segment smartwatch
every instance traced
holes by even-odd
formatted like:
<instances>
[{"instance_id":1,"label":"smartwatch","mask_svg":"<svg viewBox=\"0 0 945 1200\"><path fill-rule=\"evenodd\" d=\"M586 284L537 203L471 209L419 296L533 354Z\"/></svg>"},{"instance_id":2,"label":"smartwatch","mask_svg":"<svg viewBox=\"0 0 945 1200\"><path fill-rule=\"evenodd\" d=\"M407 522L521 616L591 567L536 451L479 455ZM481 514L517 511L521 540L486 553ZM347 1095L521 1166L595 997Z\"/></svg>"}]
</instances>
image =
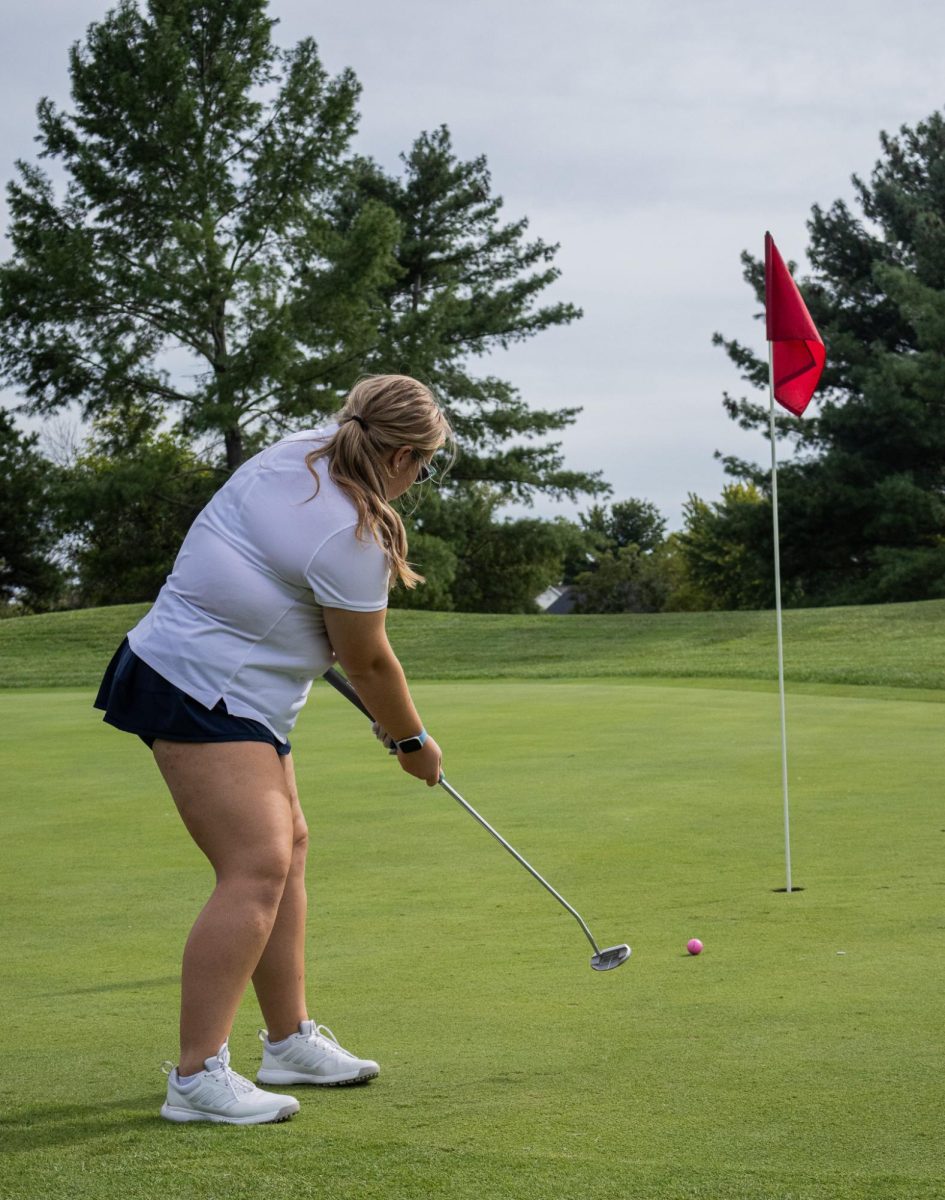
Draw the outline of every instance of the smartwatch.
<instances>
[{"instance_id":1,"label":"smartwatch","mask_svg":"<svg viewBox=\"0 0 945 1200\"><path fill-rule=\"evenodd\" d=\"M403 739L396 743L397 750L403 753L409 753L417 751L424 745L428 738L427 732L423 728L418 735Z\"/></svg>"}]
</instances>

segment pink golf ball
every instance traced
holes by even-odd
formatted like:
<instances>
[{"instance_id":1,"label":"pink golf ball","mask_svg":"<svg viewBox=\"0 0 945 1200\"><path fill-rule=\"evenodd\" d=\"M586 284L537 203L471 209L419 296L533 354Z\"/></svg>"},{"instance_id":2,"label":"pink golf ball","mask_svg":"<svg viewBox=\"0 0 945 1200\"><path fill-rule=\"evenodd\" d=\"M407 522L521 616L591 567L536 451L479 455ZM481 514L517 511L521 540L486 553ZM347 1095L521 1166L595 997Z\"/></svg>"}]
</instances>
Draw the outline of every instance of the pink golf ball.
<instances>
[{"instance_id":1,"label":"pink golf ball","mask_svg":"<svg viewBox=\"0 0 945 1200\"><path fill-rule=\"evenodd\" d=\"M690 955L699 955L703 950L703 944L698 938L692 938L687 943L687 950Z\"/></svg>"}]
</instances>

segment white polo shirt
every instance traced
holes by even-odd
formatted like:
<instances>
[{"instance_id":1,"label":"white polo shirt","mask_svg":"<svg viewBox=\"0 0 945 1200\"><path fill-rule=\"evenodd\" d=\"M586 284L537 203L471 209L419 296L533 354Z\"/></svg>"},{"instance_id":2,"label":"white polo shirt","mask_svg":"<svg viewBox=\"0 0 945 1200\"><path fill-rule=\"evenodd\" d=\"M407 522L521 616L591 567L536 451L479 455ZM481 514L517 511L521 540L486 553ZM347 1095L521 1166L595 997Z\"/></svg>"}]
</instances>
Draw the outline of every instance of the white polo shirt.
<instances>
[{"instance_id":1,"label":"white polo shirt","mask_svg":"<svg viewBox=\"0 0 945 1200\"><path fill-rule=\"evenodd\" d=\"M329 479L324 458L316 464L321 488L312 500L316 484L304 461L306 453L337 429L337 425L295 433L244 462L196 518L182 545L173 568L150 611L127 635L132 650L149 666L211 710L222 697L230 714L259 720L284 742L306 700L313 680L329 668L333 660L322 613L322 606L365 612L384 610L388 601L389 566L386 554L369 533L363 541L356 538L357 512L354 502Z\"/></svg>"}]
</instances>

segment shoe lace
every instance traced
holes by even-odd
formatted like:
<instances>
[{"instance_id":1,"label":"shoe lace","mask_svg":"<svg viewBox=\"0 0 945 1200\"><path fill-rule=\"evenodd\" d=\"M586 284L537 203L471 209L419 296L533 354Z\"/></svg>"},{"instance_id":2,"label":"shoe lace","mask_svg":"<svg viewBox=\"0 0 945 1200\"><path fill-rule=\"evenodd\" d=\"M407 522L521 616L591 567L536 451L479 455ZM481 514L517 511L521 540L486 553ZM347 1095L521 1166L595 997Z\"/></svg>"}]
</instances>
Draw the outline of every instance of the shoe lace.
<instances>
[{"instance_id":1,"label":"shoe lace","mask_svg":"<svg viewBox=\"0 0 945 1200\"><path fill-rule=\"evenodd\" d=\"M240 1094L245 1094L255 1090L255 1085L248 1079L240 1075L228 1067L222 1068L224 1080L235 1099L238 1099Z\"/></svg>"},{"instance_id":2,"label":"shoe lace","mask_svg":"<svg viewBox=\"0 0 945 1200\"><path fill-rule=\"evenodd\" d=\"M341 1047L336 1037L329 1027L321 1024L311 1026L313 1027L308 1035L307 1040L317 1044L318 1040L329 1041L332 1049L349 1057L355 1057L352 1053Z\"/></svg>"},{"instance_id":3,"label":"shoe lace","mask_svg":"<svg viewBox=\"0 0 945 1200\"><path fill-rule=\"evenodd\" d=\"M240 1094L245 1094L255 1090L255 1085L249 1080L231 1069L229 1065L230 1058L227 1046L218 1057L219 1066L211 1074L225 1084L229 1089L234 1099L238 1099ZM170 1076L176 1065L166 1059L161 1065L162 1073Z\"/></svg>"},{"instance_id":4,"label":"shoe lace","mask_svg":"<svg viewBox=\"0 0 945 1200\"><path fill-rule=\"evenodd\" d=\"M249 1080L231 1069L229 1065L230 1059L228 1047L224 1046L221 1053L217 1056L219 1065L211 1074L227 1086L235 1100L239 1099L240 1094L245 1094L255 1090L255 1085Z\"/></svg>"}]
</instances>

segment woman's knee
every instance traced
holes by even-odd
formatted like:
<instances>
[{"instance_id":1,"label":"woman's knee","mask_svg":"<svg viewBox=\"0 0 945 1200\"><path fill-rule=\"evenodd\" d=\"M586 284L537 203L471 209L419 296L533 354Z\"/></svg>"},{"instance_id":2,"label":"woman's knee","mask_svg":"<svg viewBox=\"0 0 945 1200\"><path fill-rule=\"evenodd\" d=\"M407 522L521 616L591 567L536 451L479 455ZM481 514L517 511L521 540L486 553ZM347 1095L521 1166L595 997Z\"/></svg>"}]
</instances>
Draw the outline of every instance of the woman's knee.
<instances>
[{"instance_id":1,"label":"woman's knee","mask_svg":"<svg viewBox=\"0 0 945 1200\"><path fill-rule=\"evenodd\" d=\"M293 830L293 850L292 854L294 863L300 860L304 863L308 851L309 839L308 828L304 818L296 820Z\"/></svg>"},{"instance_id":2,"label":"woman's knee","mask_svg":"<svg viewBox=\"0 0 945 1200\"><path fill-rule=\"evenodd\" d=\"M254 902L261 908L278 908L293 862L294 849L290 838L266 845L253 847L253 852L217 871L219 883L238 890L241 897Z\"/></svg>"},{"instance_id":3,"label":"woman's knee","mask_svg":"<svg viewBox=\"0 0 945 1200\"><path fill-rule=\"evenodd\" d=\"M304 865L309 841L307 824L299 800L293 761L291 754L282 758L282 762L285 778L291 801L293 829L293 870L300 864Z\"/></svg>"}]
</instances>

